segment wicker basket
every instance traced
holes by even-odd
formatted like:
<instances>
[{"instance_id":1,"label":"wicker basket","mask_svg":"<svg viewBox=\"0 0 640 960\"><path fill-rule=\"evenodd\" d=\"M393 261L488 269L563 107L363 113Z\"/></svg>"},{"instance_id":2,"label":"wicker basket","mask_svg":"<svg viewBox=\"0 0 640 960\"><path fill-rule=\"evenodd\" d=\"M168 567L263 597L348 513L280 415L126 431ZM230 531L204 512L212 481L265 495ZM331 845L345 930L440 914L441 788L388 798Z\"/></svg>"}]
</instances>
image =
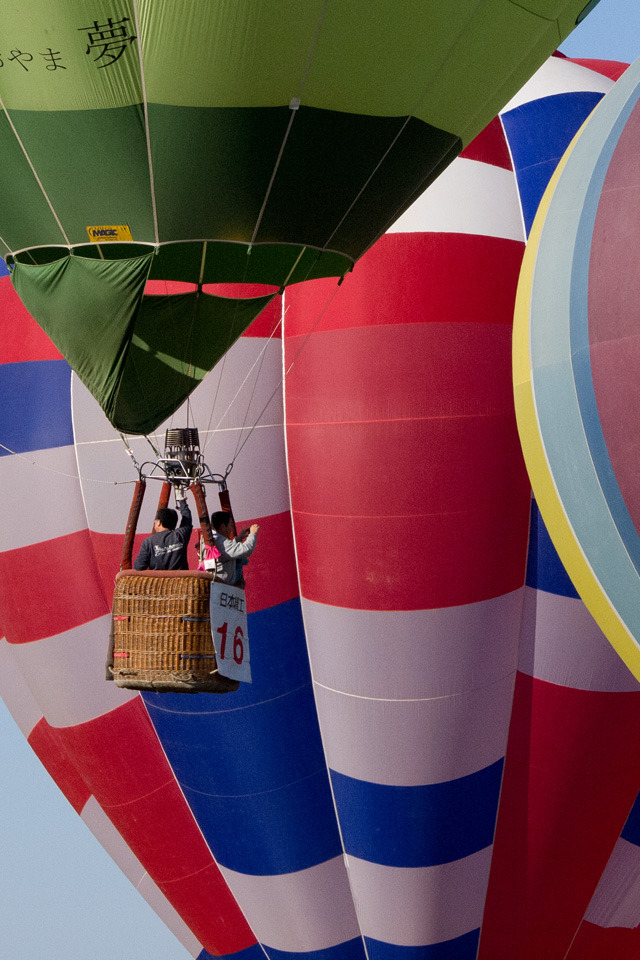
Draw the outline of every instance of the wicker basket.
<instances>
[{"instance_id":1,"label":"wicker basket","mask_svg":"<svg viewBox=\"0 0 640 960\"><path fill-rule=\"evenodd\" d=\"M117 575L113 602L112 629L107 675L120 687L161 692L201 692L224 693L238 690L238 681L218 675L210 624L209 602L211 574L193 571L165 572L124 570Z\"/></svg>"}]
</instances>

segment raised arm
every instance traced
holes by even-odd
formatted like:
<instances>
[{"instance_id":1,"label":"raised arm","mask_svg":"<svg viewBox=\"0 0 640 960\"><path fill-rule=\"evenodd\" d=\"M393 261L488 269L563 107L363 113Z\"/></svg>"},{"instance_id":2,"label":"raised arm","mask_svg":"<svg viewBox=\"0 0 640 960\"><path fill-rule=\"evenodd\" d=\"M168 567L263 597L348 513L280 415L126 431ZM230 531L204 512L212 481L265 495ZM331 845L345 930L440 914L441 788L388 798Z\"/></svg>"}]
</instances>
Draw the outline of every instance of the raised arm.
<instances>
[{"instance_id":1,"label":"raised arm","mask_svg":"<svg viewBox=\"0 0 640 960\"><path fill-rule=\"evenodd\" d=\"M182 498L176 500L176 504L180 512L181 516L180 523L176 531L183 542L187 542L190 536L192 529L192 516L191 511L183 494Z\"/></svg>"},{"instance_id":2,"label":"raised arm","mask_svg":"<svg viewBox=\"0 0 640 960\"><path fill-rule=\"evenodd\" d=\"M249 528L250 531L245 540L236 539L232 541L225 538L221 550L221 560L232 559L237 560L251 555L255 549L257 538L257 534L259 527L256 523Z\"/></svg>"}]
</instances>

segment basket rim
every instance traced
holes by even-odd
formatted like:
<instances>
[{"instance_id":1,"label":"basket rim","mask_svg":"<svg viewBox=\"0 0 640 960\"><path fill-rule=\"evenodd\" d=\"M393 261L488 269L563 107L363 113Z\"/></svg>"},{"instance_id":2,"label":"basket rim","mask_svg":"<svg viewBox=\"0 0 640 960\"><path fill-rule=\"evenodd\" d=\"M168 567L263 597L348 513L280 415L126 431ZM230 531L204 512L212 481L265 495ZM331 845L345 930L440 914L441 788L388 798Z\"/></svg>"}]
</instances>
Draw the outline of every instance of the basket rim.
<instances>
[{"instance_id":1,"label":"basket rim","mask_svg":"<svg viewBox=\"0 0 640 960\"><path fill-rule=\"evenodd\" d=\"M165 579L175 579L189 577L213 581L214 577L209 571L185 570L171 570L167 571L147 570L136 570L131 568L118 571L116 575L116 581L123 578L130 576L142 577L146 578L153 577Z\"/></svg>"}]
</instances>

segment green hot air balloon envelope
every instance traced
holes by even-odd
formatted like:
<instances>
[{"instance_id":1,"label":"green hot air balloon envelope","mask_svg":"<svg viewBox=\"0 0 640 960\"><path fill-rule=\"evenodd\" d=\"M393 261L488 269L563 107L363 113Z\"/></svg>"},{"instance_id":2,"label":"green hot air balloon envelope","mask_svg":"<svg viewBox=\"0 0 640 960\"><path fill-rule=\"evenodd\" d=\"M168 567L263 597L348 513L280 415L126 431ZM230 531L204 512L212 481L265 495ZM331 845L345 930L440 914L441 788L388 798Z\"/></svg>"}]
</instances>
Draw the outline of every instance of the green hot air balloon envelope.
<instances>
[{"instance_id":1,"label":"green hot air balloon envelope","mask_svg":"<svg viewBox=\"0 0 640 960\"><path fill-rule=\"evenodd\" d=\"M0 143L4 174L0 188L0 251L13 265L13 281L20 296L119 429L134 433L151 431L178 406L280 288L310 278L344 275L368 248L487 123L573 28L585 0L487 0L452 4L444 0L350 0L349 4L326 0L230 0L222 5L205 0L14 0L3 7L3 47L0 51ZM258 297L213 297L201 288L215 283L266 284L269 291ZM158 297L144 294L148 279L194 283L194 293Z\"/></svg>"}]
</instances>

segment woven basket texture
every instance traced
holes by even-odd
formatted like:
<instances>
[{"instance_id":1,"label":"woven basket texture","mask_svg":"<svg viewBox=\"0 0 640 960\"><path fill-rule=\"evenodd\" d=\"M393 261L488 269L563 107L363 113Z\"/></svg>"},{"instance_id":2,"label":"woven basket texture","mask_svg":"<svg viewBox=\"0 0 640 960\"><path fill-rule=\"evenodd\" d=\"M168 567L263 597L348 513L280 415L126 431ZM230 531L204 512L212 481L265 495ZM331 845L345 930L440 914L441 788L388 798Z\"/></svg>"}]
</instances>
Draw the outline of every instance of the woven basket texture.
<instances>
[{"instance_id":1,"label":"woven basket texture","mask_svg":"<svg viewBox=\"0 0 640 960\"><path fill-rule=\"evenodd\" d=\"M175 578L157 577L132 573L118 576L113 601L114 635L114 681L119 685L143 689L159 689L167 683L177 688L186 681L190 687L195 683L204 682L208 688L213 680L218 684L217 666L211 633L209 608L210 578L195 575Z\"/></svg>"}]
</instances>

